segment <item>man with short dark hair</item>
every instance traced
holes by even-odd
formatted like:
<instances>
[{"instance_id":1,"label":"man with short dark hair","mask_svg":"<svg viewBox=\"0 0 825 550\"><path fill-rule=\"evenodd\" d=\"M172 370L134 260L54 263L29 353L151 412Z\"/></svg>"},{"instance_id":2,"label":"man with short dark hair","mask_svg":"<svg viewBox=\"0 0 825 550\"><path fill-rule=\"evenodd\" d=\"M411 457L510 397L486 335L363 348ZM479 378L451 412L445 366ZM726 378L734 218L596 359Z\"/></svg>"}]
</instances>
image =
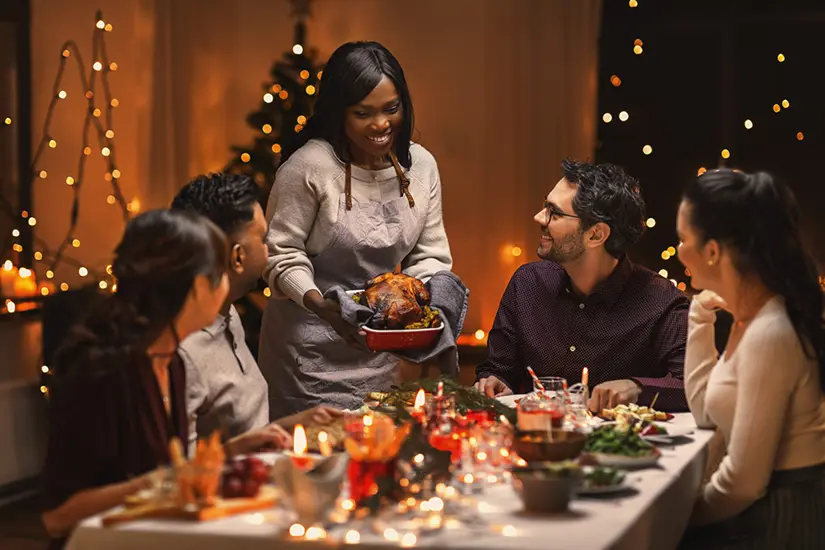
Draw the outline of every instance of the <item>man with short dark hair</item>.
<instances>
[{"instance_id":1,"label":"man with short dark hair","mask_svg":"<svg viewBox=\"0 0 825 550\"><path fill-rule=\"evenodd\" d=\"M291 428L296 422L323 423L340 413L334 409L318 408L270 423L269 414L268 386L245 340L245 332L233 303L254 289L260 279L268 257L265 241L267 226L258 198L260 189L248 176L229 174L212 174L198 177L182 188L173 201L171 208L191 211L207 217L223 230L230 244L230 264L228 269L230 289L227 299L218 317L212 325L193 334L181 343L180 353L186 367L187 383L187 410L190 421L190 446L216 429L223 430L228 440L226 444L230 453L246 453L267 446L283 447L290 438L284 428Z\"/></svg>"},{"instance_id":2,"label":"man with short dark hair","mask_svg":"<svg viewBox=\"0 0 825 550\"><path fill-rule=\"evenodd\" d=\"M509 281L488 339L488 359L478 367L476 387L491 396L525 392L533 388L526 367L531 366L539 376L561 376L571 384L580 382L583 368L588 367L591 392L590 409L595 412L625 403L649 404L657 394L656 408L662 410L688 410L682 381L689 299L666 279L630 261L625 251L643 235L645 214L639 183L621 168L610 164L595 165L566 160L562 163L563 177L545 198L543 207L534 218L543 232L537 253L542 260L521 266Z\"/></svg>"}]
</instances>

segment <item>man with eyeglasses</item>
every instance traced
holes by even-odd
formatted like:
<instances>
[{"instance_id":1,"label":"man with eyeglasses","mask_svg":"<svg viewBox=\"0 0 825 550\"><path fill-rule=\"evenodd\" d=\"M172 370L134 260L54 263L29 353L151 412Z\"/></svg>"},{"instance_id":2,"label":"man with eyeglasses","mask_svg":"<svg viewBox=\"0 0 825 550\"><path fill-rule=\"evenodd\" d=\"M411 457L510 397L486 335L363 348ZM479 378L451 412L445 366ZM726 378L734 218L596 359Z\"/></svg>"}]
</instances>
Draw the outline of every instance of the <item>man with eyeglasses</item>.
<instances>
[{"instance_id":1,"label":"man with eyeglasses","mask_svg":"<svg viewBox=\"0 0 825 550\"><path fill-rule=\"evenodd\" d=\"M476 369L476 388L490 396L527 392L533 387L526 368L530 365L539 377L562 376L570 385L581 381L583 367L588 367L591 392L589 407L593 412L627 403L649 405L656 395L656 409L666 411L688 410L682 381L689 299L665 278L631 262L625 251L644 234L645 207L638 181L619 167L609 164L597 165L566 160L562 164L563 177L544 199L543 207L534 218L542 230L537 253L541 260L521 266L509 281L488 339L488 359Z\"/></svg>"}]
</instances>

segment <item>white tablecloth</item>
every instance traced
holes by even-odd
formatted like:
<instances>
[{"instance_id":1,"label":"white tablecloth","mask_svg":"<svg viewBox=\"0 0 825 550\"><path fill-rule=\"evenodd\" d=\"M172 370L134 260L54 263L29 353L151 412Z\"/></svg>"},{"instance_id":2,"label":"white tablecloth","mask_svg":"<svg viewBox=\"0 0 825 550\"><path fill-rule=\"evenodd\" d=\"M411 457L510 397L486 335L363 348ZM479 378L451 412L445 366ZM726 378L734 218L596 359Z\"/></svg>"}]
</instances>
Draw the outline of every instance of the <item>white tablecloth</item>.
<instances>
[{"instance_id":1,"label":"white tablecloth","mask_svg":"<svg viewBox=\"0 0 825 550\"><path fill-rule=\"evenodd\" d=\"M478 497L483 517L489 521L489 525L471 528L464 525L417 538L416 546L429 548L546 550L557 549L591 550L610 549L642 550L646 549L665 550L675 547L685 529L704 472L707 456L707 443L713 432L696 429L684 443L671 447L661 447L662 457L657 467L631 472L628 477L637 491L609 498L581 498L573 501L567 513L555 515L530 515L523 512L521 502L510 485L496 485ZM271 550L275 548L320 548L329 546L330 540L316 542L291 540L283 534L284 520L276 511L245 515L198 524L165 520L138 521L117 527L103 528L98 517L85 521L75 531L67 546L67 550L207 550L220 549ZM398 544L362 532L361 546L372 548L398 548ZM671 422L676 425L694 425L690 413L678 414ZM345 532L337 530L329 535L332 540L339 541ZM504 536L501 532L504 525L508 534L515 528L515 536Z\"/></svg>"}]
</instances>

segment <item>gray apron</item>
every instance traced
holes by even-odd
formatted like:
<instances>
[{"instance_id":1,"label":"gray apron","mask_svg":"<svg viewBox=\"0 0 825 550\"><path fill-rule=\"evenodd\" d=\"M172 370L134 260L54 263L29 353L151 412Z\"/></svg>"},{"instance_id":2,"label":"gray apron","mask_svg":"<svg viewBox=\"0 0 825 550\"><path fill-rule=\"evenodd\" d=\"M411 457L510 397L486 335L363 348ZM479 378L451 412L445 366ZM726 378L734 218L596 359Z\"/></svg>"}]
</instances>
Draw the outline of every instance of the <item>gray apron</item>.
<instances>
[{"instance_id":1,"label":"gray apron","mask_svg":"<svg viewBox=\"0 0 825 550\"><path fill-rule=\"evenodd\" d=\"M351 348L325 321L290 300L269 299L263 316L258 361L269 387L270 418L274 420L322 404L345 408L358 408L368 392L385 390L398 381L399 359L388 353L374 353ZM401 184L401 196L386 202L360 202L351 196L350 170L347 169L346 192L340 196L338 219L331 241L325 250L310 259L315 271L314 280L322 294L335 285L354 290L362 289L367 281L379 274L394 270L415 246L423 228L424 218L417 216L412 197L407 189L409 184L399 166L395 163L396 174Z\"/></svg>"}]
</instances>

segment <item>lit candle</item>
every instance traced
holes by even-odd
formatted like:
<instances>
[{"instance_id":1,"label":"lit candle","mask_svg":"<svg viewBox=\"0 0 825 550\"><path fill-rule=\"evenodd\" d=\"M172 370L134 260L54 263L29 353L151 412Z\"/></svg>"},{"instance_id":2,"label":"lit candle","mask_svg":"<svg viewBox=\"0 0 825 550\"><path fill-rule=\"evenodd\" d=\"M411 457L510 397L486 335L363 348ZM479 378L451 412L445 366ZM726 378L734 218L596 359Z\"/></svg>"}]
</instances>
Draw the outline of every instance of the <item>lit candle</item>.
<instances>
[{"instance_id":1,"label":"lit candle","mask_svg":"<svg viewBox=\"0 0 825 550\"><path fill-rule=\"evenodd\" d=\"M583 386L588 386L589 380L589 371L587 367L583 367L581 382Z\"/></svg>"},{"instance_id":2,"label":"lit candle","mask_svg":"<svg viewBox=\"0 0 825 550\"><path fill-rule=\"evenodd\" d=\"M426 400L426 395L423 388L417 392L412 413L413 418L420 422L423 418L425 414L424 407Z\"/></svg>"},{"instance_id":3,"label":"lit candle","mask_svg":"<svg viewBox=\"0 0 825 550\"><path fill-rule=\"evenodd\" d=\"M321 453L324 457L329 457L332 453L332 448L328 438L328 434L324 431L320 431L318 435L319 448Z\"/></svg>"},{"instance_id":4,"label":"lit candle","mask_svg":"<svg viewBox=\"0 0 825 550\"><path fill-rule=\"evenodd\" d=\"M293 437L293 452L291 456L292 461L295 466L302 469L306 469L310 466L311 462L310 458L306 456L307 446L307 440L304 427L300 424L295 425Z\"/></svg>"}]
</instances>

